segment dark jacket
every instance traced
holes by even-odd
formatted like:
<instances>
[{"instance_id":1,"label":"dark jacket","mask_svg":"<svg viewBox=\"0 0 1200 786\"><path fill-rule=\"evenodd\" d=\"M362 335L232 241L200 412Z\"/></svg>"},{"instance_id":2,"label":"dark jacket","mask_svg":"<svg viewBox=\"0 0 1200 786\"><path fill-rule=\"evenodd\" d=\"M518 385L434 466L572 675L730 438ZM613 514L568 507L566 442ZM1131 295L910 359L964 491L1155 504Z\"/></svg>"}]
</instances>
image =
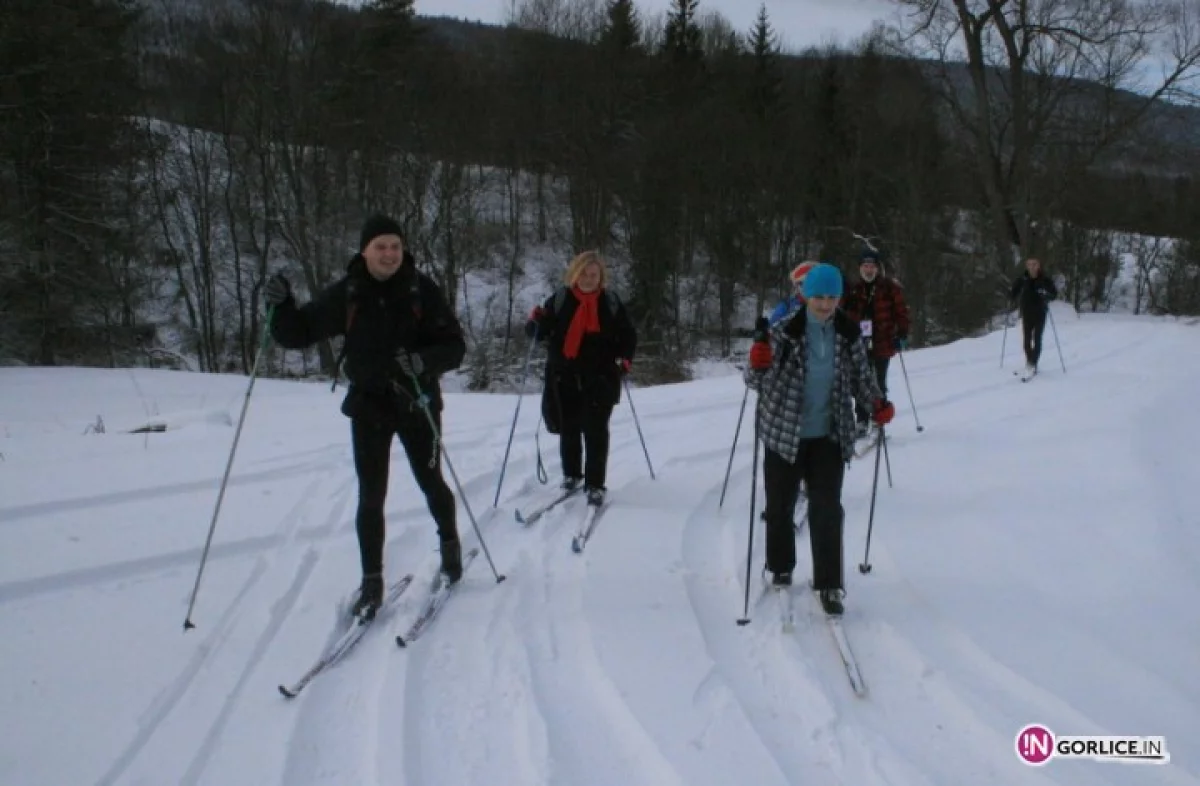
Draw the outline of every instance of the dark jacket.
<instances>
[{"instance_id":1,"label":"dark jacket","mask_svg":"<svg viewBox=\"0 0 1200 786\"><path fill-rule=\"evenodd\" d=\"M1038 320L1044 319L1047 311L1049 301L1057 299L1058 294L1054 281L1039 270L1039 274L1032 278L1026 270L1015 281L1011 289L1010 299L1015 304L1019 306L1022 319Z\"/></svg>"},{"instance_id":2,"label":"dark jacket","mask_svg":"<svg viewBox=\"0 0 1200 786\"><path fill-rule=\"evenodd\" d=\"M896 339L908 339L910 327L910 317L902 286L895 280L880 273L873 282L860 281L850 289L843 303L843 309L847 316L856 322L872 321L872 335L870 339L871 356L877 358L892 358L896 353Z\"/></svg>"},{"instance_id":3,"label":"dark jacket","mask_svg":"<svg viewBox=\"0 0 1200 786\"><path fill-rule=\"evenodd\" d=\"M313 300L299 308L291 297L277 307L271 329L275 341L286 348L299 349L332 337L345 336L343 372L350 384L341 411L351 418L363 418L390 425L410 415L424 418L415 404L416 394L412 381L402 372L395 359L399 350L419 355L425 368L417 380L435 412L443 407L438 377L459 367L467 351L461 326L435 282L417 270L413 257L406 250L402 267L388 280L380 282L369 275L364 261L358 254L349 264L345 276L318 294Z\"/></svg>"},{"instance_id":4,"label":"dark jacket","mask_svg":"<svg viewBox=\"0 0 1200 786\"><path fill-rule=\"evenodd\" d=\"M564 358L563 351L567 331L580 303L569 289L565 292L560 311L555 313L554 308L556 296L552 295L542 304L542 316L536 323L538 339L547 342L547 380L568 380L601 401L619 402L622 373L617 364L618 359L633 360L637 345L636 331L623 304L611 293L601 292L598 304L600 333L585 334L576 359Z\"/></svg>"},{"instance_id":5,"label":"dark jacket","mask_svg":"<svg viewBox=\"0 0 1200 786\"><path fill-rule=\"evenodd\" d=\"M791 463L795 462L800 447L807 358L807 311L803 307L770 328L773 362L769 369L760 371L748 366L744 373L745 384L758 392L757 421L759 435L764 445ZM836 349L831 407L833 424L831 434L840 447L843 460L848 463L853 459L856 434L855 402L870 410L883 397L868 359L858 324L840 310L833 316Z\"/></svg>"}]
</instances>

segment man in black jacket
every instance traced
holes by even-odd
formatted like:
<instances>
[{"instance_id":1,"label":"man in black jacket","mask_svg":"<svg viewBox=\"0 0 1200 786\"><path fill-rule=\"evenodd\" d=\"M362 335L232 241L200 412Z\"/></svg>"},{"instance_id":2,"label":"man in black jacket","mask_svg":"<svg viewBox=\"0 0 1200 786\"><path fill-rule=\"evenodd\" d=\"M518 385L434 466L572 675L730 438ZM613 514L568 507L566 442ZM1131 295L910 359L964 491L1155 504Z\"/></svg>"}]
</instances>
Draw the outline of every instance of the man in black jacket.
<instances>
[{"instance_id":1,"label":"man in black jacket","mask_svg":"<svg viewBox=\"0 0 1200 786\"><path fill-rule=\"evenodd\" d=\"M1019 308L1023 326L1023 346L1027 362L1026 373L1036 374L1042 348L1042 340L1050 301L1055 300L1058 295L1056 287L1052 279L1043 272L1039 260L1035 258L1026 259L1026 271L1016 279L1011 290L1011 301Z\"/></svg>"},{"instance_id":2,"label":"man in black jacket","mask_svg":"<svg viewBox=\"0 0 1200 786\"><path fill-rule=\"evenodd\" d=\"M373 617L383 599L384 506L387 490L392 436L398 435L417 483L424 494L440 538L442 570L450 582L458 582L462 575L461 548L457 530L455 496L441 475L439 443L442 405L439 376L460 367L466 348L461 326L435 282L417 270L412 255L405 249L402 228L389 217L378 215L369 218L362 228L359 251L350 262L345 275L303 306L297 307L286 278L278 273L265 286L265 301L275 309L270 331L281 347L299 349L336 336L345 336L342 357L349 388L340 410L350 419L354 460L359 483L359 498L356 519L363 577L353 614L365 619Z\"/></svg>"}]
</instances>

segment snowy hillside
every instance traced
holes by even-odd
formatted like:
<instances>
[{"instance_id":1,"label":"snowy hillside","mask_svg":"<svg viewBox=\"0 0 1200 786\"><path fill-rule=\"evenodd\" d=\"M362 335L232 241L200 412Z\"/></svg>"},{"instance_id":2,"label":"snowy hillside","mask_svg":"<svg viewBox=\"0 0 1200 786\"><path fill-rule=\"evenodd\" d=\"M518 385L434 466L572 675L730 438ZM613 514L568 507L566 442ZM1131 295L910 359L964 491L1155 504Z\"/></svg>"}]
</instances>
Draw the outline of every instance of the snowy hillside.
<instances>
[{"instance_id":1,"label":"snowy hillside","mask_svg":"<svg viewBox=\"0 0 1200 786\"><path fill-rule=\"evenodd\" d=\"M410 623L437 564L435 532L397 446L387 509L389 578L411 571L416 581L392 617L378 621L354 652L289 702L275 688L300 676L330 640L359 576L354 530L355 483L345 421L327 384L257 382L189 631L181 629L246 387L246 378L128 370L0 369L0 784L450 786L470 784L602 786L1151 784L1200 784L1200 596L1199 327L1162 319L1075 313L1059 306L1054 312L1068 374L1063 374L1050 329L1039 378L1018 382L1020 330L1008 330L1006 369L999 369L1003 333L906 354L905 362L924 432L918 434L899 362L889 377L897 414L876 500L870 574L860 574L871 499L874 458L856 462L846 475L846 628L869 690L856 698L815 604L797 587L795 633L782 634L773 597L751 607L752 623L740 628L750 513L752 435L746 418L724 506L718 502L744 388L735 373L633 392L656 478L651 479L627 398L615 413L608 507L582 556L569 549L582 501L524 528L513 509L538 494L535 394L523 404L499 508L491 506L516 400L513 396L449 395L446 439L449 456L504 581L498 585L481 557L425 635L404 651L393 640ZM1062 734L1164 735L1172 761L1156 767L1058 760L1034 769L1017 759L1014 735L1034 721ZM539 441L552 482L557 479L556 441L543 432ZM150 413L169 425L165 433L130 434ZM753 598L762 564L762 528L754 539ZM466 545L477 542L460 499ZM809 569L805 529L798 574Z\"/></svg>"}]
</instances>

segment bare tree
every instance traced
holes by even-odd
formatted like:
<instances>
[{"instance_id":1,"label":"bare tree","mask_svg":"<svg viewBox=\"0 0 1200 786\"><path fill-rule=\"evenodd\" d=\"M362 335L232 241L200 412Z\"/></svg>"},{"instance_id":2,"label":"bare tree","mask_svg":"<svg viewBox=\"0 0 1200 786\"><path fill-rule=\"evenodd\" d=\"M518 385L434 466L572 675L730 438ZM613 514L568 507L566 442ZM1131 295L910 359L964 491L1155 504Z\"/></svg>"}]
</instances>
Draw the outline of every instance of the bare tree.
<instances>
[{"instance_id":1,"label":"bare tree","mask_svg":"<svg viewBox=\"0 0 1200 786\"><path fill-rule=\"evenodd\" d=\"M1126 251L1132 258L1134 266L1133 314L1141 314L1144 310L1152 313L1157 310L1158 304L1157 279L1172 244L1165 238L1136 235L1128 237Z\"/></svg>"},{"instance_id":2,"label":"bare tree","mask_svg":"<svg viewBox=\"0 0 1200 786\"><path fill-rule=\"evenodd\" d=\"M1195 74L1200 55L1200 33L1191 0L1154 0L1140 4L1123 0L896 0L909 13L902 40L921 56L933 55L945 102L972 151L976 176L990 220L998 263L1005 267L1024 253L1034 253L1036 221L1045 219L1066 188L1062 170L1051 171L1048 160L1069 150L1073 170L1087 167L1131 133L1156 102L1181 90ZM1138 82L1146 64L1154 56L1165 58L1165 71L1147 89ZM1092 126L1079 123L1082 117L1096 121ZM957 62L965 56L965 72Z\"/></svg>"}]
</instances>

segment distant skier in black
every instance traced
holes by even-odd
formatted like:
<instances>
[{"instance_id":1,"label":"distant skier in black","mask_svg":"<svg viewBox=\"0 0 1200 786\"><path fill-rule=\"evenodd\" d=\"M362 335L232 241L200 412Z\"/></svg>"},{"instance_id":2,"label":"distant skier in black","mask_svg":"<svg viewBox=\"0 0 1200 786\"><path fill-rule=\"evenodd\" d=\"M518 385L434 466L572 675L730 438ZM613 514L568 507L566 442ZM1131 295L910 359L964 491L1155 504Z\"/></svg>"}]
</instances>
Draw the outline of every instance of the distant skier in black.
<instances>
[{"instance_id":1,"label":"distant skier in black","mask_svg":"<svg viewBox=\"0 0 1200 786\"><path fill-rule=\"evenodd\" d=\"M373 617L383 600L384 503L387 493L392 438L398 436L439 532L442 573L453 583L462 577L462 557L456 518L456 499L441 474L439 445L429 422L430 416L440 432L442 404L439 376L458 368L467 350L460 324L434 281L416 269L414 258L405 247L402 227L392 219L378 214L368 219L361 230L359 251L349 262L346 274L304 306L297 308L288 280L278 273L265 286L265 301L275 308L271 334L282 347L299 349L336 336L345 336L341 358L349 387L340 409L351 421L352 447L359 488L356 522L363 576L353 613L364 620Z\"/></svg>"},{"instance_id":2,"label":"distant skier in black","mask_svg":"<svg viewBox=\"0 0 1200 786\"><path fill-rule=\"evenodd\" d=\"M637 333L622 303L608 286L608 271L600 254L587 250L571 260L564 278L565 286L532 311L525 332L549 343L542 412L549 431L560 435L560 455L564 477L562 488L571 491L583 483L589 505L600 506L605 501L610 417L620 398L622 377L628 373L636 351Z\"/></svg>"},{"instance_id":3,"label":"distant skier in black","mask_svg":"<svg viewBox=\"0 0 1200 786\"><path fill-rule=\"evenodd\" d=\"M1042 340L1050 301L1057 299L1058 293L1053 280L1042 271L1040 261L1035 258L1028 258L1025 263L1026 271L1016 279L1012 287L1010 299L1013 307L1019 307L1023 328L1023 345L1027 363L1026 368L1026 375L1036 374L1042 348Z\"/></svg>"}]
</instances>

